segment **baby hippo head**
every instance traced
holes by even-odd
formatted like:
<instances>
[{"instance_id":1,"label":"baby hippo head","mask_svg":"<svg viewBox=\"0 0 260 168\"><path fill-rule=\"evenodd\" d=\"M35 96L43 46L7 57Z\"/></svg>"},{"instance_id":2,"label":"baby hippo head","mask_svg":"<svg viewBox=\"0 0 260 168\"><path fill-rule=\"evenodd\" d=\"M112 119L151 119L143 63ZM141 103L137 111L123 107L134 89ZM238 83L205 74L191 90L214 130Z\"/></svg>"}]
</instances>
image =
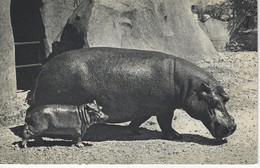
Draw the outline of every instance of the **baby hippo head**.
<instances>
[{"instance_id":1,"label":"baby hippo head","mask_svg":"<svg viewBox=\"0 0 260 168\"><path fill-rule=\"evenodd\" d=\"M90 117L91 124L92 123L98 123L106 121L108 118L108 114L107 116L104 112L100 111L102 110L102 106L99 106L94 99L94 103L87 103L85 107L84 107Z\"/></svg>"}]
</instances>

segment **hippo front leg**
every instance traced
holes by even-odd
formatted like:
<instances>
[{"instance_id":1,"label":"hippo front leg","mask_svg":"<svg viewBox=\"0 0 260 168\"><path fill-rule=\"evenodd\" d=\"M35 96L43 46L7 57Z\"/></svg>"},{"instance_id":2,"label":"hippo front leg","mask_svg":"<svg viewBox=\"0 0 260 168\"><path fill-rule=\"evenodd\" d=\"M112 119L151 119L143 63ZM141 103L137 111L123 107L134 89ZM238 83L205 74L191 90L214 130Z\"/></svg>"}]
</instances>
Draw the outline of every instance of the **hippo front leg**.
<instances>
[{"instance_id":1,"label":"hippo front leg","mask_svg":"<svg viewBox=\"0 0 260 168\"><path fill-rule=\"evenodd\" d=\"M171 113L157 115L157 120L161 129L163 133L163 137L162 137L163 139L172 140L178 140L182 139L182 135L181 135L172 128L172 121L174 113L173 112L169 112Z\"/></svg>"},{"instance_id":2,"label":"hippo front leg","mask_svg":"<svg viewBox=\"0 0 260 168\"><path fill-rule=\"evenodd\" d=\"M132 121L131 122L129 126L129 127L133 134L137 135L141 134L139 130L139 126L151 117L152 116L146 116L139 118L135 119Z\"/></svg>"},{"instance_id":3,"label":"hippo front leg","mask_svg":"<svg viewBox=\"0 0 260 168\"><path fill-rule=\"evenodd\" d=\"M76 132L73 137L74 140L73 141L76 147L80 148L84 147L84 144L82 142L83 134L85 133L82 133L81 129L77 129Z\"/></svg>"}]
</instances>

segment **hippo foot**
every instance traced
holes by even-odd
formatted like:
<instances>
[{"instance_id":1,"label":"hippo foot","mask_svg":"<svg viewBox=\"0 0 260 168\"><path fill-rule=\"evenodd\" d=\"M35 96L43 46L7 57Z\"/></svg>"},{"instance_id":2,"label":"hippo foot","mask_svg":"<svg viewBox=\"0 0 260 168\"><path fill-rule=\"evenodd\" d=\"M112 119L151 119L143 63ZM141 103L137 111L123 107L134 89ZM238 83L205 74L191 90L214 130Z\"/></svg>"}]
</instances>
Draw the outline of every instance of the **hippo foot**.
<instances>
[{"instance_id":1,"label":"hippo foot","mask_svg":"<svg viewBox=\"0 0 260 168\"><path fill-rule=\"evenodd\" d=\"M173 132L165 134L166 133L163 134L162 139L169 140L181 140L183 138L182 135L175 131L173 131Z\"/></svg>"},{"instance_id":2,"label":"hippo foot","mask_svg":"<svg viewBox=\"0 0 260 168\"><path fill-rule=\"evenodd\" d=\"M226 143L227 143L227 139L223 138L225 139L220 138L216 138L218 139L215 139L214 143L220 145Z\"/></svg>"},{"instance_id":3,"label":"hippo foot","mask_svg":"<svg viewBox=\"0 0 260 168\"><path fill-rule=\"evenodd\" d=\"M28 147L27 144L25 144L20 147L22 148L27 148Z\"/></svg>"},{"instance_id":4,"label":"hippo foot","mask_svg":"<svg viewBox=\"0 0 260 168\"><path fill-rule=\"evenodd\" d=\"M26 139L24 140L23 140L21 144L21 148L27 148L27 146L28 140Z\"/></svg>"},{"instance_id":5,"label":"hippo foot","mask_svg":"<svg viewBox=\"0 0 260 168\"><path fill-rule=\"evenodd\" d=\"M81 148L85 146L82 142L77 142L75 145L76 147Z\"/></svg>"}]
</instances>

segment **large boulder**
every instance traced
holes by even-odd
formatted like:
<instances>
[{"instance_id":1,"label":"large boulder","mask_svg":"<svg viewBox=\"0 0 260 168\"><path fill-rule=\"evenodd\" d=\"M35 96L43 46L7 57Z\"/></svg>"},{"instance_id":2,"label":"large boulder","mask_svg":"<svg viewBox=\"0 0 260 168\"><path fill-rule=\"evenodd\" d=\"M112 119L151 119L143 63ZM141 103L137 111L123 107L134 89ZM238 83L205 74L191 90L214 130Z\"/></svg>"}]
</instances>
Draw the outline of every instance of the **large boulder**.
<instances>
[{"instance_id":1,"label":"large boulder","mask_svg":"<svg viewBox=\"0 0 260 168\"><path fill-rule=\"evenodd\" d=\"M216 55L216 51L212 43L202 30L192 15L189 1L171 0L167 0L163 1L159 0L141 0L137 1L131 0L85 0L81 4L68 19L63 31L57 39L61 43L54 45L55 49L59 53L63 51L85 47L101 47L105 46L123 48L129 48L159 51L172 54L189 60L193 62Z\"/></svg>"},{"instance_id":2,"label":"large boulder","mask_svg":"<svg viewBox=\"0 0 260 168\"><path fill-rule=\"evenodd\" d=\"M230 39L228 27L228 22L210 18L205 22L198 22L200 26L205 33L209 37L217 51L221 51L220 52L226 51L226 46L228 42L229 44L229 39Z\"/></svg>"},{"instance_id":3,"label":"large boulder","mask_svg":"<svg viewBox=\"0 0 260 168\"><path fill-rule=\"evenodd\" d=\"M43 4L40 11L41 11L42 19L43 23L45 27L46 35L45 47L45 51L47 55L51 52L51 45L56 39L59 34L65 25L67 21L67 20L78 6L82 0L41 0Z\"/></svg>"}]
</instances>

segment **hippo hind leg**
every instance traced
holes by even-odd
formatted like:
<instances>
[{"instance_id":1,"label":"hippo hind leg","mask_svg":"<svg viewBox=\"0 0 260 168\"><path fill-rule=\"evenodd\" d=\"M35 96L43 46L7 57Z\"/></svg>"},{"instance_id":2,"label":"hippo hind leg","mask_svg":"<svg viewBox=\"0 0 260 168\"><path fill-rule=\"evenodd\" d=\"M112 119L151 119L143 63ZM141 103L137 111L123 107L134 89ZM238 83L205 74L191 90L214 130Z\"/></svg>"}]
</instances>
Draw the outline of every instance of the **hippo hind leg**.
<instances>
[{"instance_id":1,"label":"hippo hind leg","mask_svg":"<svg viewBox=\"0 0 260 168\"><path fill-rule=\"evenodd\" d=\"M157 120L161 129L163 133L163 137L162 137L163 139L172 140L178 140L182 139L182 135L181 135L172 128L172 121L174 113L170 112L172 113L168 113L163 115L159 115L157 116Z\"/></svg>"},{"instance_id":2,"label":"hippo hind leg","mask_svg":"<svg viewBox=\"0 0 260 168\"><path fill-rule=\"evenodd\" d=\"M27 123L26 123L24 127L23 135L22 146L22 147L26 148L27 146L27 142L28 144L29 139L34 139L34 140L37 145L42 145L43 143L42 134L48 127L47 125L43 125L39 124L35 127Z\"/></svg>"},{"instance_id":3,"label":"hippo hind leg","mask_svg":"<svg viewBox=\"0 0 260 168\"><path fill-rule=\"evenodd\" d=\"M141 117L136 119L132 121L131 122L129 126L129 127L133 134L137 135L141 134L139 128L139 126L151 117L152 116L143 116L145 117Z\"/></svg>"},{"instance_id":4,"label":"hippo hind leg","mask_svg":"<svg viewBox=\"0 0 260 168\"><path fill-rule=\"evenodd\" d=\"M34 135L32 131L30 129L29 131L29 126L26 124L25 124L23 132L22 143L22 147L27 148L27 144L30 138L32 138Z\"/></svg>"}]
</instances>

